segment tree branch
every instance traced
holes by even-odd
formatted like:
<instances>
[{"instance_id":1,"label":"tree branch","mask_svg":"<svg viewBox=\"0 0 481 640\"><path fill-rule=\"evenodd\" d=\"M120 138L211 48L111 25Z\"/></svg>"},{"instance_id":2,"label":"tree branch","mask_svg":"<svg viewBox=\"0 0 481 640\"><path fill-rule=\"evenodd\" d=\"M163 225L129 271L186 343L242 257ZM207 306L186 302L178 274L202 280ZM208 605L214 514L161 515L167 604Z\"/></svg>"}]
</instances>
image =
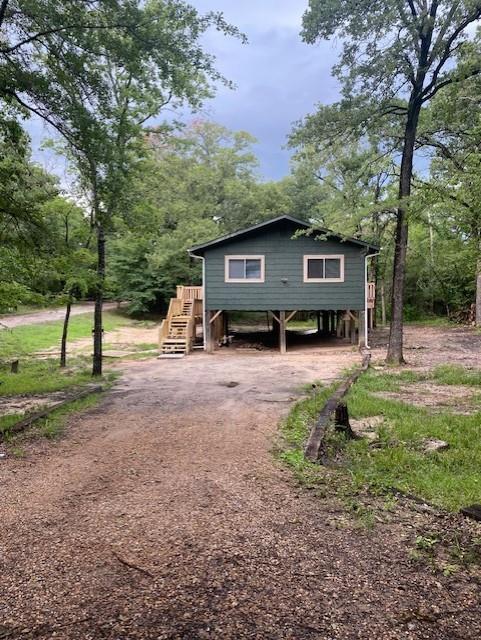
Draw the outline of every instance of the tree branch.
<instances>
[{"instance_id":1,"label":"tree branch","mask_svg":"<svg viewBox=\"0 0 481 640\"><path fill-rule=\"evenodd\" d=\"M0 6L0 30L3 23L9 0L2 0L2 2Z\"/></svg>"},{"instance_id":2,"label":"tree branch","mask_svg":"<svg viewBox=\"0 0 481 640\"><path fill-rule=\"evenodd\" d=\"M0 54L9 54L28 44L29 44L46 36L70 30L99 30L121 28L129 29L133 25L123 24L97 25L87 25L66 25L42 31L35 34L9 47L0 50Z\"/></svg>"},{"instance_id":3,"label":"tree branch","mask_svg":"<svg viewBox=\"0 0 481 640\"><path fill-rule=\"evenodd\" d=\"M435 88L438 77L444 66L452 54L453 51L451 47L461 33L473 22L477 20L481 17L481 7L478 7L474 12L466 17L458 26L447 40L444 46L444 50L436 67L433 72L430 83L425 88L422 94L424 96L431 93L430 92ZM433 57L435 48L434 47L430 62L432 63L434 59Z\"/></svg>"},{"instance_id":4,"label":"tree branch","mask_svg":"<svg viewBox=\"0 0 481 640\"><path fill-rule=\"evenodd\" d=\"M438 84L434 88L428 95L424 95L422 102L424 103L428 101L434 97L438 92L442 88L451 84L455 84L461 82L470 78L475 77L481 74L481 68L477 68L479 69L475 69L469 74L457 77L450 77L443 81Z\"/></svg>"},{"instance_id":5,"label":"tree branch","mask_svg":"<svg viewBox=\"0 0 481 640\"><path fill-rule=\"evenodd\" d=\"M408 0L408 4L411 12L412 17L416 19L418 16L413 0Z\"/></svg>"},{"instance_id":6,"label":"tree branch","mask_svg":"<svg viewBox=\"0 0 481 640\"><path fill-rule=\"evenodd\" d=\"M473 208L470 204L463 200L458 197L458 195L453 195L447 188L443 187L439 184L435 184L425 181L418 177L414 177L413 180L423 186L433 191L435 191L445 196L452 201L460 205L464 208L468 209L469 212L477 216L479 212L477 208Z\"/></svg>"},{"instance_id":7,"label":"tree branch","mask_svg":"<svg viewBox=\"0 0 481 640\"><path fill-rule=\"evenodd\" d=\"M18 103L21 106L42 119L46 122L62 135L77 151L83 154L84 150L69 136L63 128L59 125L48 115L37 109L20 98L16 92L10 90L6 90L5 93L15 99Z\"/></svg>"}]
</instances>

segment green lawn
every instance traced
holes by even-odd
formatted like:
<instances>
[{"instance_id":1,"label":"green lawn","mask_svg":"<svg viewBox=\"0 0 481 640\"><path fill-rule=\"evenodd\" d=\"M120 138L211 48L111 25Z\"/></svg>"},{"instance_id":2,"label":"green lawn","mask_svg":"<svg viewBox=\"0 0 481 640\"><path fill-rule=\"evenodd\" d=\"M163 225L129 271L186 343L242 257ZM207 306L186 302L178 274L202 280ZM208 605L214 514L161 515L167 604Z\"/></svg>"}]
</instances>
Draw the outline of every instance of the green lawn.
<instances>
[{"instance_id":1,"label":"green lawn","mask_svg":"<svg viewBox=\"0 0 481 640\"><path fill-rule=\"evenodd\" d=\"M11 330L5 329L0 330L0 397L44 394L71 388L78 388L92 382L91 371L91 359L87 357L69 357L66 369L60 369L58 356L46 359L40 359L32 357L35 352L55 347L59 349L62 329L62 321L53 321L42 324L25 325ZM93 313L88 313L72 317L69 329L69 341L92 336ZM103 324L106 331L131 323L132 321L118 313L105 311ZM21 414L0 416L0 432L8 432L9 427L24 416ZM19 359L19 373L11 373L10 361L15 358ZM51 428L55 431L57 427L53 425L52 419L41 421L47 431ZM114 375L109 373L98 382L109 382ZM78 405L72 403L73 408Z\"/></svg>"},{"instance_id":2,"label":"green lawn","mask_svg":"<svg viewBox=\"0 0 481 640\"><path fill-rule=\"evenodd\" d=\"M9 434L9 428L25 416L23 414L0 416L0 433L10 445L9 452L15 452L15 444L27 437L34 435L38 435L49 438L54 438L61 434L69 416L74 413L84 411L96 405L102 396L102 393L94 393L83 398L76 400L53 411L47 417L40 419L34 423L27 433L23 432L16 434Z\"/></svg>"},{"instance_id":3,"label":"green lawn","mask_svg":"<svg viewBox=\"0 0 481 640\"><path fill-rule=\"evenodd\" d=\"M341 464L327 469L306 462L303 457L303 448L311 426L329 394L330 389L323 389L294 407L282 428L285 445L280 457L293 468L299 479L322 484L334 480L345 490L354 494L363 491L385 492L394 488L416 495L444 508L455 511L461 507L481 500L481 475L479 469L481 457L481 411L468 415L459 415L446 410L434 411L395 400L376 397L373 392L394 391L401 385L413 384L420 379L429 379L439 384L476 386L481 383L481 371L444 365L427 374L420 375L407 371L397 374L385 374L370 370L351 388L347 401L351 417L358 418L383 415L385 420L379 431L379 441L375 448L365 440L344 442L339 446L339 436L333 436L334 445L342 448ZM425 454L421 448L425 438L441 439L449 443L450 449L434 454Z\"/></svg>"},{"instance_id":4,"label":"green lawn","mask_svg":"<svg viewBox=\"0 0 481 640\"><path fill-rule=\"evenodd\" d=\"M26 355L56 346L60 349L60 344L63 321L52 321L47 323L21 326L13 329L0 329L0 359L10 358ZM91 336L93 324L93 313L86 313L70 318L68 339L70 341ZM104 330L108 331L130 323L129 319L119 313L111 312L104 312L103 317Z\"/></svg>"},{"instance_id":5,"label":"green lawn","mask_svg":"<svg viewBox=\"0 0 481 640\"><path fill-rule=\"evenodd\" d=\"M10 372L10 368L6 366L0 366L0 396L27 395L36 393L41 394L59 390L91 381L90 364L86 359L77 359L71 361L69 367L61 370L57 359L39 360L25 359L20 362L19 372L15 374Z\"/></svg>"}]
</instances>

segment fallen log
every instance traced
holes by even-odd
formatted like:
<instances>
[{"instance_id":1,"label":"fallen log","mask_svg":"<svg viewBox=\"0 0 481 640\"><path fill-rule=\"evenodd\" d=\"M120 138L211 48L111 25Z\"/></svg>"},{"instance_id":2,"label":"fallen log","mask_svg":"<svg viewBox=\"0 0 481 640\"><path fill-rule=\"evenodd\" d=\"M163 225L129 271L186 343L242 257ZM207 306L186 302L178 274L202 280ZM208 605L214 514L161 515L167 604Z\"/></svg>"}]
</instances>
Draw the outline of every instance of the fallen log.
<instances>
[{"instance_id":1,"label":"fallen log","mask_svg":"<svg viewBox=\"0 0 481 640\"><path fill-rule=\"evenodd\" d=\"M362 373L368 369L371 357L372 356L368 353L363 356L362 364L360 368L355 371L338 387L327 401L322 410L315 424L311 430L304 454L307 459L312 462L319 462L322 450L322 444L332 415L335 411L340 401L346 394Z\"/></svg>"},{"instance_id":2,"label":"fallen log","mask_svg":"<svg viewBox=\"0 0 481 640\"><path fill-rule=\"evenodd\" d=\"M7 433L10 434L18 433L30 426L35 422L46 417L55 410L92 394L102 392L104 388L100 385L95 385L78 392L59 402L53 404L29 415L14 424L8 428ZM0 442L4 439L5 433L0 433Z\"/></svg>"}]
</instances>

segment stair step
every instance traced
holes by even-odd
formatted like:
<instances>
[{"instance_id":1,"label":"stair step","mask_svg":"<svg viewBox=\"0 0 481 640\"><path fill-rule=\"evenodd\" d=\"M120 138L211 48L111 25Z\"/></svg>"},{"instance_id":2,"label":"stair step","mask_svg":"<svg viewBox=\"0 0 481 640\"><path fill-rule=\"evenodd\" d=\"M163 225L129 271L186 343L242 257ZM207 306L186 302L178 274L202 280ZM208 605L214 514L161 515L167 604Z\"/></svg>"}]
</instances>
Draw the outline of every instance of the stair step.
<instances>
[{"instance_id":1,"label":"stair step","mask_svg":"<svg viewBox=\"0 0 481 640\"><path fill-rule=\"evenodd\" d=\"M177 359L185 357L186 353L177 353L179 354L173 353L162 353L156 358L159 359Z\"/></svg>"},{"instance_id":2,"label":"stair step","mask_svg":"<svg viewBox=\"0 0 481 640\"><path fill-rule=\"evenodd\" d=\"M169 318L166 336L161 342L159 358L166 357L182 357L188 354L191 349L193 340L189 333L194 325L194 313L195 305L194 300L181 300L177 299L176 306L178 313Z\"/></svg>"}]
</instances>

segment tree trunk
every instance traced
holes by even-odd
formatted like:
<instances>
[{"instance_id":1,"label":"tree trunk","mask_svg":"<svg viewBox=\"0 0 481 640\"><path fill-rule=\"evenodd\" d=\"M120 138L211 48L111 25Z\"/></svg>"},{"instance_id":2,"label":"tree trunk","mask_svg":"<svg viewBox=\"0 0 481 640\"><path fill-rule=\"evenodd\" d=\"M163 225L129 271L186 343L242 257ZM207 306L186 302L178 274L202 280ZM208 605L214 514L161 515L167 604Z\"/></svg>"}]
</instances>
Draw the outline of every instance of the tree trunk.
<instances>
[{"instance_id":1,"label":"tree trunk","mask_svg":"<svg viewBox=\"0 0 481 640\"><path fill-rule=\"evenodd\" d=\"M66 307L66 310L64 319L62 336L61 341L60 367L66 367L67 343L69 321L71 310L72 300L70 296L69 296Z\"/></svg>"},{"instance_id":2,"label":"tree trunk","mask_svg":"<svg viewBox=\"0 0 481 640\"><path fill-rule=\"evenodd\" d=\"M381 289L380 293L381 297L381 324L384 328L386 325L387 320L386 317L386 307L385 292L385 288L384 279L381 283Z\"/></svg>"},{"instance_id":3,"label":"tree trunk","mask_svg":"<svg viewBox=\"0 0 481 640\"><path fill-rule=\"evenodd\" d=\"M481 236L479 228L475 228L475 234L477 251L476 274L476 296L475 303L474 322L476 327L481 327Z\"/></svg>"},{"instance_id":4,"label":"tree trunk","mask_svg":"<svg viewBox=\"0 0 481 640\"><path fill-rule=\"evenodd\" d=\"M476 300L475 319L475 323L477 327L481 327L481 256L477 262L476 287Z\"/></svg>"},{"instance_id":5,"label":"tree trunk","mask_svg":"<svg viewBox=\"0 0 481 640\"><path fill-rule=\"evenodd\" d=\"M399 191L399 204L397 218L393 272L390 337L387 355L387 362L397 365L404 363L403 350L403 315L405 275L408 235L408 228L406 202L411 193L411 185L413 169L413 159L417 128L421 106L421 102L411 97L406 125L400 174Z\"/></svg>"},{"instance_id":6,"label":"tree trunk","mask_svg":"<svg viewBox=\"0 0 481 640\"><path fill-rule=\"evenodd\" d=\"M97 230L97 283L95 297L94 319L93 342L93 361L92 376L98 376L102 375L102 335L103 331L102 326L102 313L105 273L105 234L101 223L98 223Z\"/></svg>"},{"instance_id":7,"label":"tree trunk","mask_svg":"<svg viewBox=\"0 0 481 640\"><path fill-rule=\"evenodd\" d=\"M432 224L431 214L432 213L428 212L429 241L430 251L430 302L430 313L434 315L434 282L435 278L434 269L434 232Z\"/></svg>"}]
</instances>

